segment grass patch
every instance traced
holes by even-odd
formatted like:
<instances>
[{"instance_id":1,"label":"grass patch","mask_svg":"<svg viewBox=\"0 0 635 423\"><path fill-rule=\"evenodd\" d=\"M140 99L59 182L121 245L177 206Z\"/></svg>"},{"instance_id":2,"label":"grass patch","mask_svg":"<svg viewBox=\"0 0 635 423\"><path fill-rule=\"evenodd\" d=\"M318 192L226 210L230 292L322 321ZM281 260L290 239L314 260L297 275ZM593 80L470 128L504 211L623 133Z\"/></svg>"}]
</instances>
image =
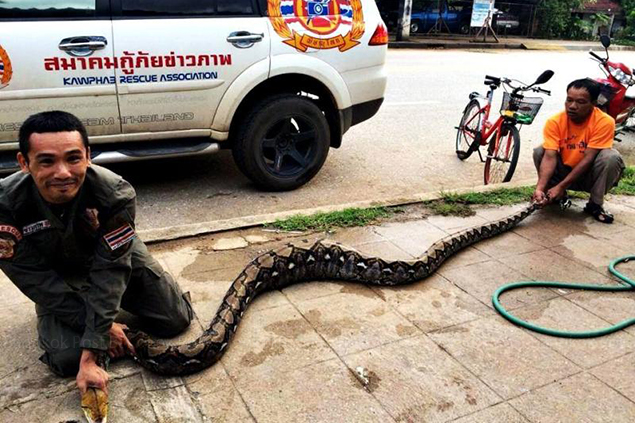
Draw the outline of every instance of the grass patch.
<instances>
[{"instance_id":1,"label":"grass patch","mask_svg":"<svg viewBox=\"0 0 635 423\"><path fill-rule=\"evenodd\" d=\"M267 227L287 231L300 231L315 230L324 231L329 230L335 227L346 227L365 226L374 223L380 219L388 217L399 211L399 209L383 207L363 208L351 208L340 211L325 213L318 213L310 216L302 215L293 216L287 219L279 220L265 226Z\"/></svg>"},{"instance_id":2,"label":"grass patch","mask_svg":"<svg viewBox=\"0 0 635 423\"><path fill-rule=\"evenodd\" d=\"M508 188L501 188L487 192L475 192L462 194L442 193L441 200L448 204L483 205L508 205L515 204L529 200L534 192L534 186L526 186L528 187Z\"/></svg>"},{"instance_id":3,"label":"grass patch","mask_svg":"<svg viewBox=\"0 0 635 423\"><path fill-rule=\"evenodd\" d=\"M611 193L615 194L624 195L635 195L635 167L627 167L624 171L622 178L619 183L618 186L612 189Z\"/></svg>"},{"instance_id":4,"label":"grass patch","mask_svg":"<svg viewBox=\"0 0 635 423\"><path fill-rule=\"evenodd\" d=\"M426 205L433 214L447 216L456 216L467 217L476 214L470 207L470 205L510 205L528 201L533 193L535 187L527 186L528 187L508 188L501 188L487 192L474 192L461 194L449 193L441 193L441 199L429 201Z\"/></svg>"}]
</instances>

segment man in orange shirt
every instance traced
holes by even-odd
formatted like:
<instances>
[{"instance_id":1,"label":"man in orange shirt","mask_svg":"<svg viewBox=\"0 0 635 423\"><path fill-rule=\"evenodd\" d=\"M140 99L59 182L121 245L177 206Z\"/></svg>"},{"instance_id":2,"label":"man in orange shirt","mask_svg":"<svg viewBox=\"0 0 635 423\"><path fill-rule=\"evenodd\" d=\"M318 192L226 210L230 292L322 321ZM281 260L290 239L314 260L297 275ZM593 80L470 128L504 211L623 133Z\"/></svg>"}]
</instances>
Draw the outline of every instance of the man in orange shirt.
<instances>
[{"instance_id":1,"label":"man in orange shirt","mask_svg":"<svg viewBox=\"0 0 635 423\"><path fill-rule=\"evenodd\" d=\"M590 192L590 198L584 210L602 223L613 223L614 217L603 208L604 196L620 179L625 166L619 152L612 148L615 129L614 119L595 106L600 90L599 84L589 79L579 79L568 84L565 110L550 118L545 125L543 146L534 149L534 160L538 173L538 182L531 200L542 206L558 200L562 204L566 204L567 198L566 189Z\"/></svg>"}]
</instances>

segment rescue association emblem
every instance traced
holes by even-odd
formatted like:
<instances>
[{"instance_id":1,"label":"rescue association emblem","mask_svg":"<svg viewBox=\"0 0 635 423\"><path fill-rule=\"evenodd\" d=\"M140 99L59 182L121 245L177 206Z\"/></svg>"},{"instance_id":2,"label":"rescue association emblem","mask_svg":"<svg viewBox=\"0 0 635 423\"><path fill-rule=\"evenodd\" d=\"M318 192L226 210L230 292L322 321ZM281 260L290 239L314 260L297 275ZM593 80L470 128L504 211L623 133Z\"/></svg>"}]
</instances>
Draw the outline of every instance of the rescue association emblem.
<instances>
[{"instance_id":1,"label":"rescue association emblem","mask_svg":"<svg viewBox=\"0 0 635 423\"><path fill-rule=\"evenodd\" d=\"M0 238L0 259L9 259L13 257L14 255L14 248L16 244L14 240L10 239Z\"/></svg>"},{"instance_id":2,"label":"rescue association emblem","mask_svg":"<svg viewBox=\"0 0 635 423\"><path fill-rule=\"evenodd\" d=\"M11 62L7 53L0 45L0 89L6 87L9 83L12 77L12 69Z\"/></svg>"},{"instance_id":3,"label":"rescue association emblem","mask_svg":"<svg viewBox=\"0 0 635 423\"><path fill-rule=\"evenodd\" d=\"M18 229L12 226L8 225L0 225L0 259L9 259L13 257L15 252L15 247L18 242L22 240L22 235Z\"/></svg>"},{"instance_id":4,"label":"rescue association emblem","mask_svg":"<svg viewBox=\"0 0 635 423\"><path fill-rule=\"evenodd\" d=\"M310 48L319 49L330 49L337 48L342 52L357 46L365 31L361 0L268 0L268 11L272 25L278 35L283 38L283 42L295 48L300 51L305 52Z\"/></svg>"}]
</instances>

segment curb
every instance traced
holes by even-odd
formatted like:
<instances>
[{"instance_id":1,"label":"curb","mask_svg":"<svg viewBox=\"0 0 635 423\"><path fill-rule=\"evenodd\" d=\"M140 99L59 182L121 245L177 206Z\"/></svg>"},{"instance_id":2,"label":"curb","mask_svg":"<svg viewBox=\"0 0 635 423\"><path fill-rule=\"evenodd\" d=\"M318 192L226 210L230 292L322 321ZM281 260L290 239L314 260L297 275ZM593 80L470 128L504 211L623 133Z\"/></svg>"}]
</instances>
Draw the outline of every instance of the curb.
<instances>
[{"instance_id":1,"label":"curb","mask_svg":"<svg viewBox=\"0 0 635 423\"><path fill-rule=\"evenodd\" d=\"M475 43L464 42L454 43L423 42L396 41L388 43L389 48L402 49L527 49L522 43Z\"/></svg>"},{"instance_id":2,"label":"curb","mask_svg":"<svg viewBox=\"0 0 635 423\"><path fill-rule=\"evenodd\" d=\"M439 199L442 193L449 193L462 194L472 192L488 192L500 188L513 188L535 184L535 178L520 181L467 188L429 192L391 199L362 201L350 203L304 209L299 209L281 212L259 215L241 217L229 219L174 226L163 228L143 230L136 231L146 244L157 243L179 239L193 237L207 234L248 228L274 222L281 219L285 219L298 214L309 215L339 211L349 208L363 208L384 206L391 207L409 205Z\"/></svg>"},{"instance_id":3,"label":"curb","mask_svg":"<svg viewBox=\"0 0 635 423\"><path fill-rule=\"evenodd\" d=\"M598 44L567 44L566 45L535 42L505 43L461 42L416 41L415 41L390 41L387 47L395 49L492 49L507 49L522 50L545 51L587 51L591 50L598 51L602 51L602 46ZM611 45L610 51L635 51L635 46L631 46Z\"/></svg>"}]
</instances>

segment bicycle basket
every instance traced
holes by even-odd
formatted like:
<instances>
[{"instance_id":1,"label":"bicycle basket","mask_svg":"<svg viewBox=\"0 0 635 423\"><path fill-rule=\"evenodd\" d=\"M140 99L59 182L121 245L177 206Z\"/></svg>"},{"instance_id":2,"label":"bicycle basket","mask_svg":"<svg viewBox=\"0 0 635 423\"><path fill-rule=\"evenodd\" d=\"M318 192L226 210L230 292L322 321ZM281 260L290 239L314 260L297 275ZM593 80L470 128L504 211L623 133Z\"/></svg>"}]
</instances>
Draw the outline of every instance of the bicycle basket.
<instances>
[{"instance_id":1,"label":"bicycle basket","mask_svg":"<svg viewBox=\"0 0 635 423\"><path fill-rule=\"evenodd\" d=\"M513 112L519 123L526 124L531 124L538 113L544 101L542 97L525 97L521 99L512 99L511 94L506 92L504 92L500 113L504 115L504 112Z\"/></svg>"}]
</instances>

